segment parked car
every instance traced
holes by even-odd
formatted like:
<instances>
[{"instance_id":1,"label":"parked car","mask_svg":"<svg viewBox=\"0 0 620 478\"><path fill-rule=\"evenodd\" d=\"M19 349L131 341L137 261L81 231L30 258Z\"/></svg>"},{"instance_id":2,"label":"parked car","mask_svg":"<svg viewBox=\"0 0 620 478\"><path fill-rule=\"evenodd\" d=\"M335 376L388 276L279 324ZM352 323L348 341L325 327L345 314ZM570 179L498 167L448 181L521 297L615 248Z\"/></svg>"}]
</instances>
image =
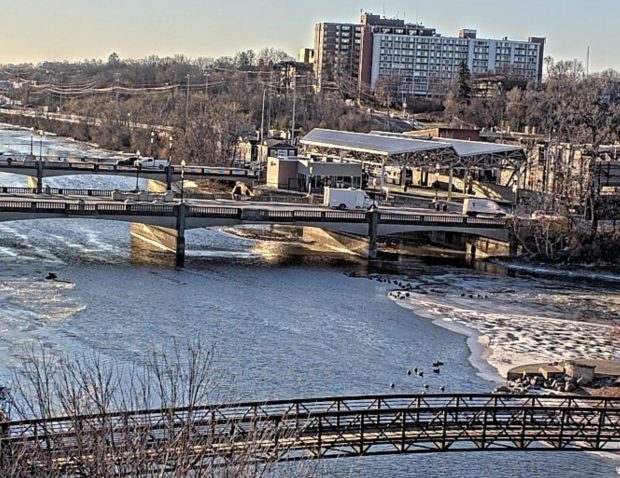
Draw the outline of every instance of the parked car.
<instances>
[{"instance_id":1,"label":"parked car","mask_svg":"<svg viewBox=\"0 0 620 478\"><path fill-rule=\"evenodd\" d=\"M508 214L495 202L487 199L469 198L464 200L462 213L472 217L475 217L480 214L485 215L491 215L497 217L504 217Z\"/></svg>"}]
</instances>

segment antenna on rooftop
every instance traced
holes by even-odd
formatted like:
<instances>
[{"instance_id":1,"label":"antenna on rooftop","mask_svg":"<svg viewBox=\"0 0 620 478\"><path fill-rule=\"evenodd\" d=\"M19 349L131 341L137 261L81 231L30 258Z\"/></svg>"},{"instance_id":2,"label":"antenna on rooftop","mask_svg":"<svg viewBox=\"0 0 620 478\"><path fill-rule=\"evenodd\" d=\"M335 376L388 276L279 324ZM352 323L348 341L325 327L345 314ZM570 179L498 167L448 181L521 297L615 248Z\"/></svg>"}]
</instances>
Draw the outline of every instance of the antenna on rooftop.
<instances>
[{"instance_id":1,"label":"antenna on rooftop","mask_svg":"<svg viewBox=\"0 0 620 478\"><path fill-rule=\"evenodd\" d=\"M383 5L383 18L387 18L386 17L385 2Z\"/></svg>"}]
</instances>

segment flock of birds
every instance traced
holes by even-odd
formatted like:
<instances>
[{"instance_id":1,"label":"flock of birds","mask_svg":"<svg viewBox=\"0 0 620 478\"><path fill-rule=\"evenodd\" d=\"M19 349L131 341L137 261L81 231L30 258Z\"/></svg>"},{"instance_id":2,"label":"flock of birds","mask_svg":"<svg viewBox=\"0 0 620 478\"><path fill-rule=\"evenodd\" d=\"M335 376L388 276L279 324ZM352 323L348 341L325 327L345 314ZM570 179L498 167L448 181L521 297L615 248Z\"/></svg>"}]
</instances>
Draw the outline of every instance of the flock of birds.
<instances>
[{"instance_id":1,"label":"flock of birds","mask_svg":"<svg viewBox=\"0 0 620 478\"><path fill-rule=\"evenodd\" d=\"M416 367L412 369L407 369L406 374L409 376L415 375L419 377L424 378L425 371ZM441 373L441 369L444 365L444 363L440 361L437 361L432 364L432 373L439 374ZM428 390L431 386L427 383L423 383L423 388ZM442 392L446 391L445 390L445 386L441 385L438 389ZM396 387L395 383L390 383L390 388L393 389Z\"/></svg>"},{"instance_id":2,"label":"flock of birds","mask_svg":"<svg viewBox=\"0 0 620 478\"><path fill-rule=\"evenodd\" d=\"M369 275L368 278L375 281L397 286L401 289L391 292L396 299L401 300L409 298L412 296L412 292L416 291L417 287L410 283L400 280L391 278L383 277L379 275ZM407 377L414 375L418 377L423 378L425 374L424 370L417 367L406 370ZM440 374L444 363L440 361L437 361L432 364L432 373L436 374ZM427 391L430 387L429 383L425 383L421 386ZM441 385L439 388L440 392L445 392L445 385ZM472 298L486 298L489 296L469 296ZM390 383L390 389L395 389L396 385L395 383ZM356 273L351 273L347 276L358 277ZM466 294L462 294L462 296L466 296Z\"/></svg>"}]
</instances>

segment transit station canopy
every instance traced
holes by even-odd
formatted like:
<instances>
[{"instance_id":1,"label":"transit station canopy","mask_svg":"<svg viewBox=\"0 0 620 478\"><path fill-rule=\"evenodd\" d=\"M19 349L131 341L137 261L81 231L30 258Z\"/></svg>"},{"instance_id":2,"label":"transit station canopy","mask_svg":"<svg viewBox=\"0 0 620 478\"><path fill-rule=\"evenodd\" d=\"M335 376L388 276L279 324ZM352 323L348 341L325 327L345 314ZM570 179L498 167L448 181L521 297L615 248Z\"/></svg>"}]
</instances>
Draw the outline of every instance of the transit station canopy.
<instances>
[{"instance_id":1,"label":"transit station canopy","mask_svg":"<svg viewBox=\"0 0 620 478\"><path fill-rule=\"evenodd\" d=\"M402 137L386 136L373 133L369 134L319 129L314 129L301 140L302 144L312 146L343 149L382 156L387 156L414 153L422 151L434 151L438 149L449 149L451 145L439 145L435 142Z\"/></svg>"},{"instance_id":2,"label":"transit station canopy","mask_svg":"<svg viewBox=\"0 0 620 478\"><path fill-rule=\"evenodd\" d=\"M517 146L442 138L421 139L408 137L404 134L384 132L356 133L322 129L315 129L301 139L301 143L308 151L329 155L336 155L349 159L385 164L414 167L442 167L483 169L488 168L515 168L526 159L523 149Z\"/></svg>"}]
</instances>

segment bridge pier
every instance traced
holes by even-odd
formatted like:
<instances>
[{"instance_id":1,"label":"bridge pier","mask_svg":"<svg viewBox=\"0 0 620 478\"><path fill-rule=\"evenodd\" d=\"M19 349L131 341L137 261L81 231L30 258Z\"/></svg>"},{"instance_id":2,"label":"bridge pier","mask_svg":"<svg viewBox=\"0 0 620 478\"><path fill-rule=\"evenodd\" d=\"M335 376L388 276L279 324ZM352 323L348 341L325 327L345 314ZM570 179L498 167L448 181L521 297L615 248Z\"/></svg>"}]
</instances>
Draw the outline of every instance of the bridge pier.
<instances>
[{"instance_id":1,"label":"bridge pier","mask_svg":"<svg viewBox=\"0 0 620 478\"><path fill-rule=\"evenodd\" d=\"M186 207L187 207L185 203L181 203L175 208L177 213L176 234L176 267L183 267L185 263L185 236L184 238L186 223Z\"/></svg>"},{"instance_id":2,"label":"bridge pier","mask_svg":"<svg viewBox=\"0 0 620 478\"><path fill-rule=\"evenodd\" d=\"M167 165L165 170L166 174L166 182L165 180L166 187L166 191L170 191L172 190L173 176L173 168L169 165Z\"/></svg>"},{"instance_id":3,"label":"bridge pier","mask_svg":"<svg viewBox=\"0 0 620 478\"><path fill-rule=\"evenodd\" d=\"M36 177L37 181L36 192L37 194L41 194L43 189L43 179L44 161L40 160L38 161L37 162L37 171L36 169L37 175Z\"/></svg>"},{"instance_id":4,"label":"bridge pier","mask_svg":"<svg viewBox=\"0 0 620 478\"><path fill-rule=\"evenodd\" d=\"M136 223L131 223L131 236L164 251L175 255L175 263L177 267L183 267L185 263L185 236L187 211L188 207L185 203L174 206L175 223L173 227L166 227Z\"/></svg>"},{"instance_id":5,"label":"bridge pier","mask_svg":"<svg viewBox=\"0 0 620 478\"><path fill-rule=\"evenodd\" d=\"M40 161L36 161L36 176L28 176L28 187L34 189L37 194L41 194L43 190L43 180L44 162Z\"/></svg>"},{"instance_id":6,"label":"bridge pier","mask_svg":"<svg viewBox=\"0 0 620 478\"><path fill-rule=\"evenodd\" d=\"M368 250L368 258L372 260L377 258L378 248L378 234L379 212L377 208L372 209L374 210L369 211L366 215L368 223L368 235L369 239Z\"/></svg>"}]
</instances>

